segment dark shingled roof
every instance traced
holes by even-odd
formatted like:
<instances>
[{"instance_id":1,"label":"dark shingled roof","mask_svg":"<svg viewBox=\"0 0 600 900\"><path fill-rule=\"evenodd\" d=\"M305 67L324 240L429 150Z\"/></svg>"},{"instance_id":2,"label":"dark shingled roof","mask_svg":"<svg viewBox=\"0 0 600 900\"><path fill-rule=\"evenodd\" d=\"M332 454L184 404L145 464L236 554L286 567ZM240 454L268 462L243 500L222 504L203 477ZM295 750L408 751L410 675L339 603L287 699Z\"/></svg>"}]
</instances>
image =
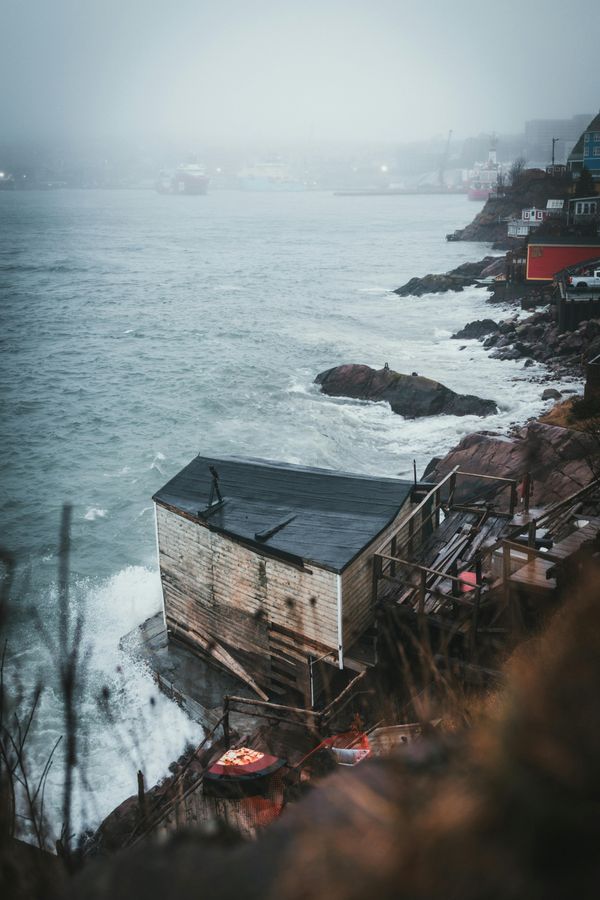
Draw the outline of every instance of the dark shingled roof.
<instances>
[{"instance_id":1,"label":"dark shingled roof","mask_svg":"<svg viewBox=\"0 0 600 900\"><path fill-rule=\"evenodd\" d=\"M292 557L299 561L310 562L339 573L391 523L411 493L412 483L394 478L380 478L256 459L216 458L198 456L156 493L153 499L197 518L212 530L236 537L255 546L259 552ZM212 480L209 466L217 468L224 504L218 508L207 508Z\"/></svg>"},{"instance_id":2,"label":"dark shingled roof","mask_svg":"<svg viewBox=\"0 0 600 900\"><path fill-rule=\"evenodd\" d=\"M587 132L595 132L600 131L600 113L598 113L581 134L569 155L569 161L575 161L583 157L584 141L584 137Z\"/></svg>"}]
</instances>

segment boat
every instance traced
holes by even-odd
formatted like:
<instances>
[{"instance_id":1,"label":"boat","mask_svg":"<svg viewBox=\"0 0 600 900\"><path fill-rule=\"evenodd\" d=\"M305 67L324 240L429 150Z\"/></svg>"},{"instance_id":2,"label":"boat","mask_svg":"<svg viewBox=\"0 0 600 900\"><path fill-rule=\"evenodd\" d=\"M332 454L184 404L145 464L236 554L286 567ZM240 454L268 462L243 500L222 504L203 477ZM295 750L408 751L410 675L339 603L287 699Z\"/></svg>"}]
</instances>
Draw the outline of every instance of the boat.
<instances>
[{"instance_id":1,"label":"boat","mask_svg":"<svg viewBox=\"0 0 600 900\"><path fill-rule=\"evenodd\" d=\"M501 171L501 167L497 161L496 147L492 146L489 151L487 161L483 163L475 163L474 169L469 174L469 186L467 194L469 200L478 201L487 201L492 191L496 188Z\"/></svg>"},{"instance_id":2,"label":"boat","mask_svg":"<svg viewBox=\"0 0 600 900\"><path fill-rule=\"evenodd\" d=\"M238 176L238 184L241 189L247 191L306 191L306 184L293 177L288 166L279 160L268 160L259 162L242 170Z\"/></svg>"},{"instance_id":3,"label":"boat","mask_svg":"<svg viewBox=\"0 0 600 900\"><path fill-rule=\"evenodd\" d=\"M205 195L207 191L210 180L202 167L197 164L182 164L173 172L161 171L156 182L156 189L159 193L167 194Z\"/></svg>"}]
</instances>

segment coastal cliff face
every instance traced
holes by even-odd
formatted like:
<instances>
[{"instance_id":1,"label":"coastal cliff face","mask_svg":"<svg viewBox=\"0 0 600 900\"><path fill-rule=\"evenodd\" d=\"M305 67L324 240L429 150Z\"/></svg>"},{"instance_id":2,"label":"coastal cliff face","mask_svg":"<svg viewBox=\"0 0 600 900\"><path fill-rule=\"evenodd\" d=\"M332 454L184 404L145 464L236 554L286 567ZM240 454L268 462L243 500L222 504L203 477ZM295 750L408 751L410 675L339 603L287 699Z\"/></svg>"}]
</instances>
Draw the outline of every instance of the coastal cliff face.
<instances>
[{"instance_id":1,"label":"coastal cliff face","mask_svg":"<svg viewBox=\"0 0 600 900\"><path fill-rule=\"evenodd\" d=\"M496 413L497 407L494 401L473 396L458 394L437 381L415 374L411 375L401 374L387 368L375 370L365 365L347 364L332 368L319 374L315 380L324 394L365 400L389 402L393 412L408 418L416 418L444 414L463 416L468 415L483 416Z\"/></svg>"},{"instance_id":2,"label":"coastal cliff face","mask_svg":"<svg viewBox=\"0 0 600 900\"><path fill-rule=\"evenodd\" d=\"M600 443L593 435L551 425L535 422L521 429L512 437L486 433L475 433L468 435L442 459L432 460L425 473L427 480L438 481L457 465L464 471L516 479L520 481L527 471L531 474L533 481L532 504L537 507L551 504L572 494L592 480L600 458ZM470 490L486 491L486 484L475 479L469 485Z\"/></svg>"},{"instance_id":3,"label":"coastal cliff face","mask_svg":"<svg viewBox=\"0 0 600 900\"><path fill-rule=\"evenodd\" d=\"M502 243L503 246L511 247L521 242L514 239L508 239L506 218L520 218L522 209L530 207L545 208L548 199L558 199L564 197L570 184L561 178L549 176L537 170L527 170L521 175L518 184L505 189L503 196L488 199L484 206L469 225L455 232L455 239L466 241L488 241Z\"/></svg>"}]
</instances>

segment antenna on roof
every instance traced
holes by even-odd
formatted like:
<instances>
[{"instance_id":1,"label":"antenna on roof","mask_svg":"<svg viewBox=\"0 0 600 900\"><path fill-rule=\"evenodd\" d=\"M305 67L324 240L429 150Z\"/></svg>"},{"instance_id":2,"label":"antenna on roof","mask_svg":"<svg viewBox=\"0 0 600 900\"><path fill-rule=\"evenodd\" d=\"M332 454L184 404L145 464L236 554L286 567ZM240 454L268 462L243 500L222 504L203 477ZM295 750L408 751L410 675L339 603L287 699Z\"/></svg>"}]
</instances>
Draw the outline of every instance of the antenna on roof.
<instances>
[{"instance_id":1,"label":"antenna on roof","mask_svg":"<svg viewBox=\"0 0 600 900\"><path fill-rule=\"evenodd\" d=\"M208 505L210 507L216 503L223 504L223 498L220 491L219 484L219 475L217 470L213 465L209 465L209 470L211 474L212 478L210 491ZM215 495L217 499L215 501Z\"/></svg>"}]
</instances>

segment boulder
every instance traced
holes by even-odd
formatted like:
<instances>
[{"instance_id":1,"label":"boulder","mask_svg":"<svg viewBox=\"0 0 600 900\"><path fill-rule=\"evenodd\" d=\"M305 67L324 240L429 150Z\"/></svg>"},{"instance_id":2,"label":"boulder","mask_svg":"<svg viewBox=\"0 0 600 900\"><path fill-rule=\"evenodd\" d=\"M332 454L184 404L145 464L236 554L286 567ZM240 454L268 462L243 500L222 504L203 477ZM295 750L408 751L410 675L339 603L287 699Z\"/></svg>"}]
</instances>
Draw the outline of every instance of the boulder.
<instances>
[{"instance_id":1,"label":"boulder","mask_svg":"<svg viewBox=\"0 0 600 900\"><path fill-rule=\"evenodd\" d=\"M497 323L490 319L482 319L467 323L467 325L452 336L455 339L477 339L498 331L498 327Z\"/></svg>"},{"instance_id":2,"label":"boulder","mask_svg":"<svg viewBox=\"0 0 600 900\"><path fill-rule=\"evenodd\" d=\"M438 481L458 464L463 471L521 480L525 472L530 471L533 481L533 494L532 501L535 506L550 504L565 498L590 482L594 476L593 471L600 462L600 449L594 436L561 427L535 422L517 431L515 437L477 433L468 435L441 460L428 469L428 481ZM468 496L489 495L490 483L486 481L478 482L474 479L467 479L457 493L457 498L466 500ZM505 488L498 496L499 507L506 505L508 492Z\"/></svg>"},{"instance_id":3,"label":"boulder","mask_svg":"<svg viewBox=\"0 0 600 900\"><path fill-rule=\"evenodd\" d=\"M548 388L543 391L541 399L544 401L551 399L557 400L561 399L561 393L556 389L552 388Z\"/></svg>"},{"instance_id":4,"label":"boulder","mask_svg":"<svg viewBox=\"0 0 600 900\"><path fill-rule=\"evenodd\" d=\"M377 371L366 365L348 364L335 367L319 374L315 380L324 394L364 400L389 402L393 412L409 418L446 414L459 416L470 415L483 416L496 413L498 408L494 401L471 395L460 395L436 381L416 374L408 375L395 372L386 367Z\"/></svg>"},{"instance_id":5,"label":"boulder","mask_svg":"<svg viewBox=\"0 0 600 900\"><path fill-rule=\"evenodd\" d=\"M411 279L404 285L393 291L400 296L420 296L427 293L437 293L449 291L461 292L465 286L472 286L478 284L483 272L491 266L498 266L498 258L488 256L477 262L464 263L444 274L428 274L421 278L415 277ZM502 257L500 262L505 263Z\"/></svg>"}]
</instances>

